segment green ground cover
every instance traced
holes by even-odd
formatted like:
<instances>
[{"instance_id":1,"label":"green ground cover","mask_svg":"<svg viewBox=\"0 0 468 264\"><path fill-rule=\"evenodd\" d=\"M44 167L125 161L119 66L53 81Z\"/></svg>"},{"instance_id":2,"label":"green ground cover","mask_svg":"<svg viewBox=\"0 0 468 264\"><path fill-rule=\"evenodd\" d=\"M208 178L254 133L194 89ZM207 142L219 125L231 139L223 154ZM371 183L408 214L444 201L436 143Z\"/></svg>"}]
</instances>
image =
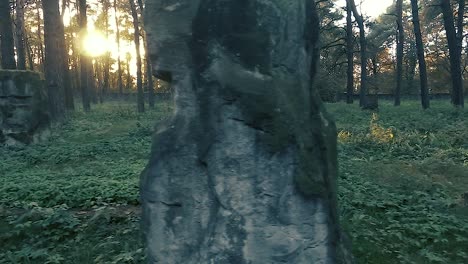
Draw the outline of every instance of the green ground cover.
<instances>
[{"instance_id":1,"label":"green ground cover","mask_svg":"<svg viewBox=\"0 0 468 264\"><path fill-rule=\"evenodd\" d=\"M159 103L154 110L138 116L133 105L122 103L105 103L88 114L80 112L73 114L65 124L55 128L50 140L41 144L20 148L0 148L0 263L144 263L144 247L139 229L138 183L139 175L148 160L153 124L166 120L171 110L167 103ZM335 116L339 133L340 167L339 194L342 223L351 241L354 253L359 263L468 263L468 110L455 110L447 103L433 102L431 110L422 111L416 101L397 108L384 104L378 113L362 111L355 105L331 104L327 107Z\"/></svg>"}]
</instances>

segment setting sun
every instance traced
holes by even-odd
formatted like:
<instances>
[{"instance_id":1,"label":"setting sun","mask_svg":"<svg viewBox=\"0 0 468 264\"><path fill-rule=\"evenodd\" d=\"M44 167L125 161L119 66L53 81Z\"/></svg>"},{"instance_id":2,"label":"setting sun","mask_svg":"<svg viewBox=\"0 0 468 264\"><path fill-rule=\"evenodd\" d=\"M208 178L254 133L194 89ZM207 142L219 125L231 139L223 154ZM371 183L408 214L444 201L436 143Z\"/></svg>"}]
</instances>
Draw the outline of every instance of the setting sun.
<instances>
[{"instance_id":1,"label":"setting sun","mask_svg":"<svg viewBox=\"0 0 468 264\"><path fill-rule=\"evenodd\" d=\"M96 31L90 31L84 39L83 41L83 45L85 52L89 55L93 57L97 57L102 55L106 53L108 50L109 44L107 39L100 33Z\"/></svg>"}]
</instances>

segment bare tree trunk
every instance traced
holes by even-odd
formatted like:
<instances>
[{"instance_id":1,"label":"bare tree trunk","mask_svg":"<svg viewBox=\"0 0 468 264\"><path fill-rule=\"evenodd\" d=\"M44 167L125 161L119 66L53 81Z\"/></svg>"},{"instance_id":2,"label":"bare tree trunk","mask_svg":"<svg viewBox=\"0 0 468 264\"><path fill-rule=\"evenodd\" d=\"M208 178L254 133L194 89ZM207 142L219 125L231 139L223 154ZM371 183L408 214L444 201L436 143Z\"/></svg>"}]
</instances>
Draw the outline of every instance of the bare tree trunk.
<instances>
[{"instance_id":1,"label":"bare tree trunk","mask_svg":"<svg viewBox=\"0 0 468 264\"><path fill-rule=\"evenodd\" d=\"M397 22L396 20L397 26L397 59L396 82L396 87L394 97L394 105L398 107L401 103L401 89L402 85L403 67L404 38L403 17L403 0L397 0L396 4Z\"/></svg>"},{"instance_id":2,"label":"bare tree trunk","mask_svg":"<svg viewBox=\"0 0 468 264\"><path fill-rule=\"evenodd\" d=\"M47 87L50 110L52 118L57 120L63 117L65 110L65 99L63 77L63 51L60 44L60 39L64 37L60 31L60 27L61 19L59 9L59 0L44 0L42 1L44 16L44 30L45 52L45 76Z\"/></svg>"},{"instance_id":3,"label":"bare tree trunk","mask_svg":"<svg viewBox=\"0 0 468 264\"><path fill-rule=\"evenodd\" d=\"M446 33L449 50L450 61L450 65L452 81L452 103L457 107L464 107L463 84L461 66L461 40L463 33L463 23L461 18L463 17L465 2L464 0L459 0L459 8L458 12L459 20L461 24L457 23L459 27L457 32L455 28L454 19L452 8L449 0L441 0L441 5L444 23L444 26Z\"/></svg>"},{"instance_id":4,"label":"bare tree trunk","mask_svg":"<svg viewBox=\"0 0 468 264\"><path fill-rule=\"evenodd\" d=\"M155 105L155 99L154 82L153 78L151 61L148 54L149 52L146 45L145 44L146 55L145 59L146 63L147 71L146 73L148 86L148 93L149 107L152 109L154 109Z\"/></svg>"},{"instance_id":5,"label":"bare tree trunk","mask_svg":"<svg viewBox=\"0 0 468 264\"><path fill-rule=\"evenodd\" d=\"M146 72L146 80L147 84L148 96L149 107L154 110L155 103L154 84L152 70L151 60L149 57L149 53L147 41L146 31L147 30L143 29L143 35L144 39L143 40L145 52ZM142 0L138 0L138 4L140 8L142 18L144 21L144 8Z\"/></svg>"},{"instance_id":6,"label":"bare tree trunk","mask_svg":"<svg viewBox=\"0 0 468 264\"><path fill-rule=\"evenodd\" d=\"M110 65L110 55L108 54L106 54L104 65L104 72L102 88L103 98L106 97L109 92L109 89L110 85L109 81L110 75L109 77Z\"/></svg>"},{"instance_id":7,"label":"bare tree trunk","mask_svg":"<svg viewBox=\"0 0 468 264\"><path fill-rule=\"evenodd\" d=\"M65 5L65 0L62 3L62 11L60 15L60 20L57 25L59 30L58 34L59 36L59 45L61 56L62 61L63 79L63 83L65 95L65 107L69 110L73 111L75 109L74 100L73 90L70 73L69 68L69 58L68 49L65 38L65 31L63 22L63 18L66 6Z\"/></svg>"},{"instance_id":8,"label":"bare tree trunk","mask_svg":"<svg viewBox=\"0 0 468 264\"><path fill-rule=\"evenodd\" d=\"M81 88L82 98L83 109L87 112L91 110L89 94L89 72L88 67L89 63L89 59L84 53L84 51L80 51L80 84ZM80 39L83 39L87 32L87 7L86 0L79 0L79 25L81 30L81 34Z\"/></svg>"},{"instance_id":9,"label":"bare tree trunk","mask_svg":"<svg viewBox=\"0 0 468 264\"><path fill-rule=\"evenodd\" d=\"M408 45L409 49L406 55L404 56L407 58L406 61L405 79L406 83L405 87L405 93L408 94L413 94L411 93L415 91L415 78L416 68L418 61L416 44L415 41L411 41Z\"/></svg>"},{"instance_id":10,"label":"bare tree trunk","mask_svg":"<svg viewBox=\"0 0 468 264\"><path fill-rule=\"evenodd\" d=\"M110 52L105 53L104 64L104 72L102 88L102 94L101 99L102 101L105 96L107 96L109 89L109 82L110 62ZM109 35L109 16L108 11L110 7L110 5L109 0L105 0L104 3L103 10L105 17L105 31L106 39L108 39Z\"/></svg>"},{"instance_id":11,"label":"bare tree trunk","mask_svg":"<svg viewBox=\"0 0 468 264\"><path fill-rule=\"evenodd\" d=\"M352 20L352 12L350 2L346 0L346 9L347 13L346 20L347 21L346 26L346 42L347 64L347 104L353 104L354 84L354 44L353 46L354 38Z\"/></svg>"},{"instance_id":12,"label":"bare tree trunk","mask_svg":"<svg viewBox=\"0 0 468 264\"><path fill-rule=\"evenodd\" d=\"M144 95L142 81L142 61L140 51L140 33L138 15L136 8L136 6L134 0L129 0L133 20L134 32L134 39L136 50L137 75L137 108L139 113L143 113L145 111L144 102Z\"/></svg>"},{"instance_id":13,"label":"bare tree trunk","mask_svg":"<svg viewBox=\"0 0 468 264\"><path fill-rule=\"evenodd\" d=\"M72 51L73 56L70 58L70 62L72 66L70 73L71 80L73 88L72 90L75 91L81 90L80 81L80 75L79 56L80 58L79 52L73 40L70 43L70 48Z\"/></svg>"},{"instance_id":14,"label":"bare tree trunk","mask_svg":"<svg viewBox=\"0 0 468 264\"><path fill-rule=\"evenodd\" d=\"M130 67L131 55L132 54L128 53L126 55L126 67L127 65L126 74L126 89L128 93L131 90L133 82L132 77L130 71Z\"/></svg>"},{"instance_id":15,"label":"bare tree trunk","mask_svg":"<svg viewBox=\"0 0 468 264\"><path fill-rule=\"evenodd\" d=\"M42 19L40 14L41 14L40 0L36 2L38 28L36 34L38 35L36 35L38 39L38 49L40 61L39 59L39 66L40 70L44 72L44 62L45 60L43 43L42 36L43 34L41 24Z\"/></svg>"},{"instance_id":16,"label":"bare tree trunk","mask_svg":"<svg viewBox=\"0 0 468 264\"><path fill-rule=\"evenodd\" d=\"M364 21L363 17L358 13L354 0L348 0L351 8L359 28L360 34L360 42L359 40L360 46L361 68L360 94L360 107L365 106L367 103L367 74L367 42L365 34L365 30Z\"/></svg>"},{"instance_id":17,"label":"bare tree trunk","mask_svg":"<svg viewBox=\"0 0 468 264\"><path fill-rule=\"evenodd\" d=\"M89 93L91 102L95 104L99 103L98 102L98 92L96 82L94 66L95 66L93 63L93 59L89 57L87 57L87 64L88 62L87 68L88 88Z\"/></svg>"},{"instance_id":18,"label":"bare tree trunk","mask_svg":"<svg viewBox=\"0 0 468 264\"><path fill-rule=\"evenodd\" d=\"M414 28L416 43L417 52L419 67L420 80L421 98L421 103L424 110L430 107L429 94L426 64L424 52L424 43L423 45L421 30L419 16L418 0L411 0L412 14Z\"/></svg>"},{"instance_id":19,"label":"bare tree trunk","mask_svg":"<svg viewBox=\"0 0 468 264\"><path fill-rule=\"evenodd\" d=\"M14 47L14 40L12 26L13 26L11 16L10 9L10 5L9 1L2 0L0 3L0 27L1 63L2 68L7 69L16 69L16 65Z\"/></svg>"},{"instance_id":20,"label":"bare tree trunk","mask_svg":"<svg viewBox=\"0 0 468 264\"><path fill-rule=\"evenodd\" d=\"M458 51L457 51L460 57L460 65L461 63L461 56L463 48L463 39L465 36L464 28L465 22L464 24L465 4L466 6L465 0L458 0L457 26L457 29ZM460 87L455 96L458 98L457 103L457 104L464 108L464 96L463 77L463 73L461 67L460 69L460 73L462 86Z\"/></svg>"},{"instance_id":21,"label":"bare tree trunk","mask_svg":"<svg viewBox=\"0 0 468 264\"><path fill-rule=\"evenodd\" d=\"M123 91L122 70L121 64L121 60L120 51L121 51L120 46L120 30L118 14L117 9L117 1L115 0L114 1L115 23L116 25L116 33L117 49L118 53L117 62L118 67L117 71L118 77L117 84L120 96L121 95L122 97Z\"/></svg>"},{"instance_id":22,"label":"bare tree trunk","mask_svg":"<svg viewBox=\"0 0 468 264\"><path fill-rule=\"evenodd\" d=\"M16 49L17 53L17 61L18 69L21 70L26 70L26 59L25 38L24 15L24 0L16 0L16 33L17 45Z\"/></svg>"},{"instance_id":23,"label":"bare tree trunk","mask_svg":"<svg viewBox=\"0 0 468 264\"><path fill-rule=\"evenodd\" d=\"M94 68L94 73L96 77L97 81L97 86L96 84L97 90L97 94L99 103L103 104L103 79L105 67L104 64L106 63L102 63L100 60L96 60ZM104 60L106 59L104 58L103 58Z\"/></svg>"},{"instance_id":24,"label":"bare tree trunk","mask_svg":"<svg viewBox=\"0 0 468 264\"><path fill-rule=\"evenodd\" d=\"M30 71L34 71L34 57L31 45L30 45L28 36L25 35L25 45L27 54L28 62L28 68Z\"/></svg>"}]
</instances>

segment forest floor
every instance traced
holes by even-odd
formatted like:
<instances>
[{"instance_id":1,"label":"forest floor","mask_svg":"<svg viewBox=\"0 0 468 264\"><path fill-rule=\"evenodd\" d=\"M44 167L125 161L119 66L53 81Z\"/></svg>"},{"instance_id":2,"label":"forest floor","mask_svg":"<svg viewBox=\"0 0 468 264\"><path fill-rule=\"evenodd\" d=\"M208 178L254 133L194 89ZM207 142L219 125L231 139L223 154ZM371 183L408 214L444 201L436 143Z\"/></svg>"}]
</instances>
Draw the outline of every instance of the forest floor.
<instances>
[{"instance_id":1,"label":"forest floor","mask_svg":"<svg viewBox=\"0 0 468 264\"><path fill-rule=\"evenodd\" d=\"M0 148L0 263L143 263L145 257L139 221L138 182L140 173L148 160L153 124L168 118L171 109L168 103L159 103L155 109L138 116L132 104L112 102L97 106L88 114L79 111L71 115L66 123L55 128L49 141L29 147ZM468 263L468 111L454 109L446 102L432 102L432 109L421 111L417 102L410 102L396 108L385 102L377 113L361 111L357 105L333 104L326 105L337 120L340 170L339 190L341 222L349 237L358 263L452 263Z\"/></svg>"}]
</instances>

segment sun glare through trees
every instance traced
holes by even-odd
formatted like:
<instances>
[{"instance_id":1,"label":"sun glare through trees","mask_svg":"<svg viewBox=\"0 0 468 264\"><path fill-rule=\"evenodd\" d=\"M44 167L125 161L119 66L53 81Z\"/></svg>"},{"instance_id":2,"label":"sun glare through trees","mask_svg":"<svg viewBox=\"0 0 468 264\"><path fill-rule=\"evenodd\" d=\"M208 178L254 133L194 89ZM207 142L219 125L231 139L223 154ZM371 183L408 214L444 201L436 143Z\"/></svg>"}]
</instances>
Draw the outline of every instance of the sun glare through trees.
<instances>
[{"instance_id":1,"label":"sun glare through trees","mask_svg":"<svg viewBox=\"0 0 468 264\"><path fill-rule=\"evenodd\" d=\"M101 33L96 31L89 31L85 36L82 44L84 48L85 53L90 55L92 57L97 57L103 55L107 52L110 51L110 47L111 47L109 40Z\"/></svg>"}]
</instances>

